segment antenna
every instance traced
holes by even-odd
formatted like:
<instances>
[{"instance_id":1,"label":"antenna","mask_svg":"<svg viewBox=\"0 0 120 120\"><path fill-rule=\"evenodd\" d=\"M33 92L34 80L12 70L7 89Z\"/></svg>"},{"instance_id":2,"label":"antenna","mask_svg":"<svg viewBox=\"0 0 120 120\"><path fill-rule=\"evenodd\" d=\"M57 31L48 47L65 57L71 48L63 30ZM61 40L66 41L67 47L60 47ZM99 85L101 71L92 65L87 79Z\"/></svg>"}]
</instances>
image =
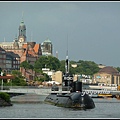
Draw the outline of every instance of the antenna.
<instances>
[{"instance_id":1,"label":"antenna","mask_svg":"<svg viewBox=\"0 0 120 120\"><path fill-rule=\"evenodd\" d=\"M67 48L66 59L65 63L66 73L69 73L69 66L68 53L68 34L67 37Z\"/></svg>"}]
</instances>

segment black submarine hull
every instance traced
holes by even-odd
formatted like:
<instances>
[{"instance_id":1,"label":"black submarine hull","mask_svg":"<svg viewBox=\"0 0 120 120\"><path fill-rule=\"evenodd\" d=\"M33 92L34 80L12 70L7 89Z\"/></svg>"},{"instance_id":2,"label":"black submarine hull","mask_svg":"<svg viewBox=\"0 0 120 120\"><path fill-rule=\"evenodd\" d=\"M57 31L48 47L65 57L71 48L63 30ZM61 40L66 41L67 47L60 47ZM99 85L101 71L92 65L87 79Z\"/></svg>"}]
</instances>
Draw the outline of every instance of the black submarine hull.
<instances>
[{"instance_id":1,"label":"black submarine hull","mask_svg":"<svg viewBox=\"0 0 120 120\"><path fill-rule=\"evenodd\" d=\"M67 93L63 95L64 94L60 94L52 93L47 96L44 101L47 103L57 106L62 107L73 108L86 109L90 109L95 108L95 105L93 99L87 94L82 95L82 93L80 92L73 92L71 93Z\"/></svg>"},{"instance_id":2,"label":"black submarine hull","mask_svg":"<svg viewBox=\"0 0 120 120\"><path fill-rule=\"evenodd\" d=\"M68 73L67 73L63 75L62 84L62 91L61 93L57 92L59 91L59 87L54 84L51 89L52 92L46 97L44 101L47 103L48 103L58 106L71 108L84 109L90 109L95 108L95 105L93 99L87 94L82 92L82 82L78 80L77 81L73 81L73 75L72 75Z\"/></svg>"}]
</instances>

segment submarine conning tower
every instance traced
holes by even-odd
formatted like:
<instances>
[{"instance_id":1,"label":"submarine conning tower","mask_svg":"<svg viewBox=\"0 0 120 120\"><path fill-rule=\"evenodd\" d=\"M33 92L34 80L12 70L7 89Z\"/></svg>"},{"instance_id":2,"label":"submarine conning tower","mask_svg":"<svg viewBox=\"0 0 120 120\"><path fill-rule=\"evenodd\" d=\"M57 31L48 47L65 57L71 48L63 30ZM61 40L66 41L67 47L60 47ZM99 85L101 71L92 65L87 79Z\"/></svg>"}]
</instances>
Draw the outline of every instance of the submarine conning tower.
<instances>
[{"instance_id":1,"label":"submarine conning tower","mask_svg":"<svg viewBox=\"0 0 120 120\"><path fill-rule=\"evenodd\" d=\"M66 56L65 67L66 72L63 74L62 79L62 91L66 91L77 92L77 91L82 92L82 82L77 80L75 82L73 78L75 77L73 75L69 73L69 63L68 56Z\"/></svg>"},{"instance_id":2,"label":"submarine conning tower","mask_svg":"<svg viewBox=\"0 0 120 120\"><path fill-rule=\"evenodd\" d=\"M82 82L77 80L75 82L73 79L74 76L68 73L64 73L66 74L63 74L62 83L62 91L66 91L77 92L82 92Z\"/></svg>"}]
</instances>

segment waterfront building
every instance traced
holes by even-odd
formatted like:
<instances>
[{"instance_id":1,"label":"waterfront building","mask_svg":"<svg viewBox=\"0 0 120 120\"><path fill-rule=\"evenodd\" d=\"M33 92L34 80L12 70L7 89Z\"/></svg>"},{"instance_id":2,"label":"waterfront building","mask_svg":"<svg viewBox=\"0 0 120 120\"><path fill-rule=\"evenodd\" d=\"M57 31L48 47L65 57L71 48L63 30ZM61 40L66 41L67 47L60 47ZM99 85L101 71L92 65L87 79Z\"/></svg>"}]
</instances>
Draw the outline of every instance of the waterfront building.
<instances>
[{"instance_id":1,"label":"waterfront building","mask_svg":"<svg viewBox=\"0 0 120 120\"><path fill-rule=\"evenodd\" d=\"M6 52L6 68L5 69L6 73L10 73L12 69L13 70L19 70L20 68L20 59L19 55L14 53L15 52L7 51Z\"/></svg>"},{"instance_id":2,"label":"waterfront building","mask_svg":"<svg viewBox=\"0 0 120 120\"><path fill-rule=\"evenodd\" d=\"M62 83L62 72L61 71L57 71L53 73L52 76L52 80L53 80L60 83L61 85Z\"/></svg>"},{"instance_id":3,"label":"waterfront building","mask_svg":"<svg viewBox=\"0 0 120 120\"><path fill-rule=\"evenodd\" d=\"M98 73L94 74L94 82L99 83L111 84L115 84L119 85L120 83L120 75L119 71L115 68L110 66L106 66L106 67L101 68Z\"/></svg>"}]
</instances>

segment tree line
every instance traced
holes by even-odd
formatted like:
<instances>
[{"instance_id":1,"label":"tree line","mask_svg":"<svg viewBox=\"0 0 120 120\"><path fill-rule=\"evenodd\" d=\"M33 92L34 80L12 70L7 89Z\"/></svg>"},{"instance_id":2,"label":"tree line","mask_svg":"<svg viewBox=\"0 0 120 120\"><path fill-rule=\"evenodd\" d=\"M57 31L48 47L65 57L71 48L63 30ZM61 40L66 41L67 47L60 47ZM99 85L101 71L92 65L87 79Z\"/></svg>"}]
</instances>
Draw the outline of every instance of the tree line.
<instances>
[{"instance_id":1,"label":"tree line","mask_svg":"<svg viewBox=\"0 0 120 120\"><path fill-rule=\"evenodd\" d=\"M51 70L58 71L62 71L60 72L65 73L65 60L61 60L61 61L57 58L53 56L42 56L37 60L35 61L34 65L31 65L29 61L23 61L20 65L20 67L24 68L26 70L30 70L35 71L34 81L43 81L45 80L48 81L52 79L50 78L49 77L46 73L43 73L42 68L49 68ZM92 76L100 70L99 66L93 61L87 61L81 60L75 61L69 60L69 73L72 74L76 74L80 75L85 74L83 75L88 75ZM13 70L12 73L15 76L16 82L11 83L13 84L18 85L26 85L26 83L24 82L25 77L23 77L20 71ZM115 68L119 71L120 71L120 67ZM35 74L39 74L42 76L40 77L39 77ZM74 65L76 65L76 67L71 67ZM1 72L3 70L1 69L0 69ZM9 82L8 84L10 84Z\"/></svg>"}]
</instances>

